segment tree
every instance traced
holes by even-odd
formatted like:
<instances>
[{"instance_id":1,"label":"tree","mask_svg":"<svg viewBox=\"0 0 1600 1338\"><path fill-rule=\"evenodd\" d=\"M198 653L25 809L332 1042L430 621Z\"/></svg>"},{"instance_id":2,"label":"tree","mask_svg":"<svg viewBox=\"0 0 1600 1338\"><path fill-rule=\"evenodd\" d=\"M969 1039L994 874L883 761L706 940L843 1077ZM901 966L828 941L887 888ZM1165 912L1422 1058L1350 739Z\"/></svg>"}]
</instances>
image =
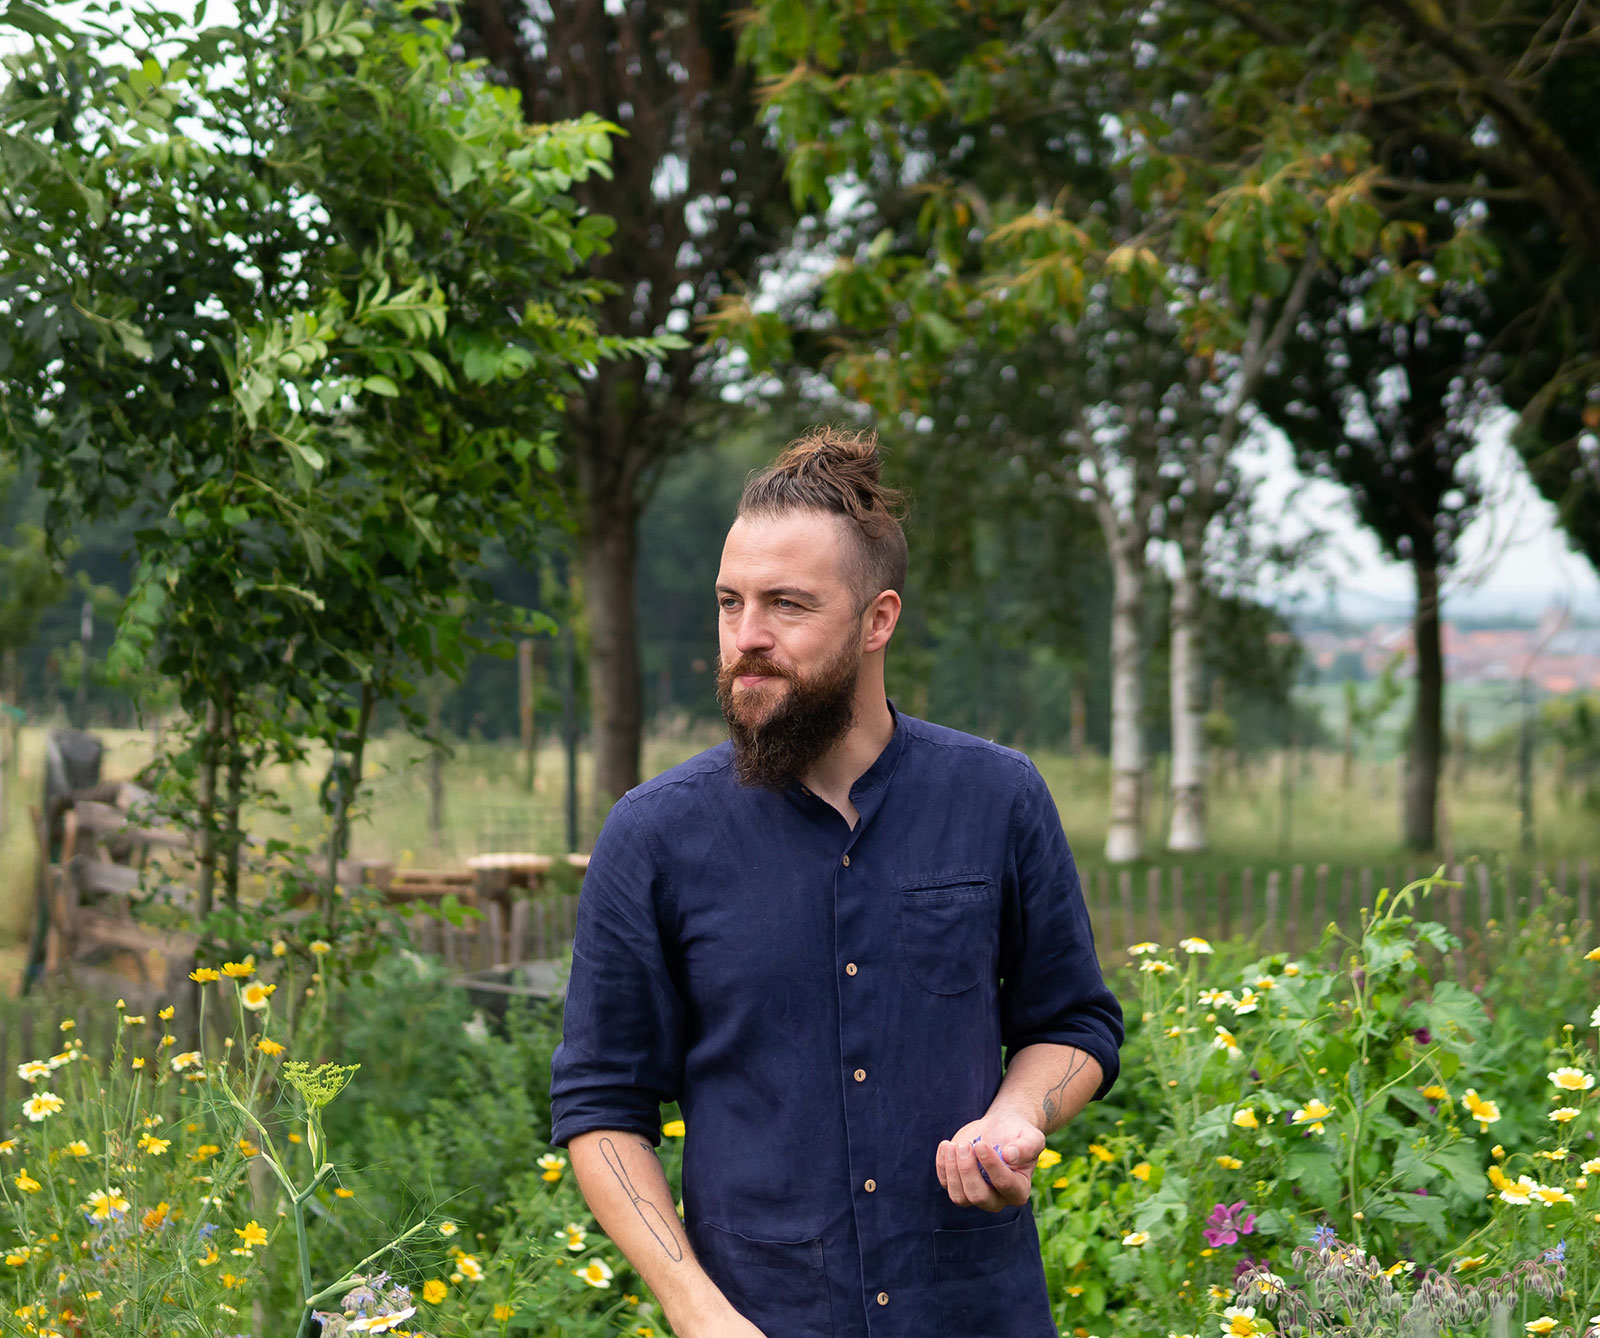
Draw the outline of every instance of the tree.
<instances>
[{"instance_id":1,"label":"tree","mask_svg":"<svg viewBox=\"0 0 1600 1338\"><path fill-rule=\"evenodd\" d=\"M558 417L583 368L657 345L597 334L591 314L601 292L573 271L604 244L608 221L583 211L567 188L604 169L611 127L593 118L537 129L525 125L516 95L487 83L480 68L453 62L454 24L381 6L369 22L346 3L241 3L238 24L189 33L182 15L141 11L125 31L93 25L72 41L52 34L7 61L0 156L8 246L0 265L0 448L32 460L49 501L47 531L61 537L91 516L128 512L140 518L138 574L120 628L120 656L153 664L176 680L193 729L172 778L199 831L202 915L220 871L227 900L236 899L242 801L251 767L269 752L298 757L311 738L327 743L334 757L324 791L332 823L323 905L330 916L367 733L378 701L407 698L424 675L461 669L468 612L484 603L474 568L490 539L527 553L553 524Z\"/></svg>"},{"instance_id":2,"label":"tree","mask_svg":"<svg viewBox=\"0 0 1600 1338\"><path fill-rule=\"evenodd\" d=\"M1344 483L1362 521L1376 534L1388 554L1412 567L1416 594L1412 629L1416 658L1414 710L1408 748L1402 819L1404 841L1415 850L1431 850L1435 846L1438 779L1443 747L1444 674L1440 632L1441 575L1454 556L1455 545L1481 494L1475 480L1462 468L1488 410L1497 407L1480 321L1485 307L1472 289L1453 294L1437 312L1403 323L1379 324L1365 320L1361 303L1372 277L1325 286L1289 341L1292 374L1265 388L1267 410L1288 434L1302 469Z\"/></svg>"},{"instance_id":3,"label":"tree","mask_svg":"<svg viewBox=\"0 0 1600 1338\"><path fill-rule=\"evenodd\" d=\"M619 231L609 251L593 260L589 271L610 286L598 315L601 330L621 336L689 332L719 297L751 281L784 244L793 218L780 191L782 164L757 116L752 73L736 60L732 6L649 2L537 5L526 0L469 0L462 6L471 41L521 94L525 116L537 124L595 113L614 118L626 133L615 142L613 174L577 187L580 201L617 219ZM563 477L576 509L582 589L589 635L588 660L596 794L606 803L639 783L642 717L637 610L638 527L640 515L665 462L690 445L697 403L711 398L703 386L703 342L684 343L650 360L600 365L567 404Z\"/></svg>"}]
</instances>

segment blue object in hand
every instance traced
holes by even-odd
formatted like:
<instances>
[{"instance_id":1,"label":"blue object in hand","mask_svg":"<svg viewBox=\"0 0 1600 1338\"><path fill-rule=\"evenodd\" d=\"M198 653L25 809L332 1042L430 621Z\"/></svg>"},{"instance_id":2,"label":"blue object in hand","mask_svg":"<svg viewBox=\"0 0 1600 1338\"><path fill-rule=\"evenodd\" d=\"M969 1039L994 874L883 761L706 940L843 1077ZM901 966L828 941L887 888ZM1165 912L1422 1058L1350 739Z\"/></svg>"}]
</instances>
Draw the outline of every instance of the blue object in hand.
<instances>
[{"instance_id":1,"label":"blue object in hand","mask_svg":"<svg viewBox=\"0 0 1600 1338\"><path fill-rule=\"evenodd\" d=\"M979 1165L980 1173L985 1181L992 1186L993 1183L980 1161ZM1004 1154L999 1144L991 1145L996 1153L1004 1162ZM972 1144L977 1144L982 1140L979 1136L971 1140Z\"/></svg>"}]
</instances>

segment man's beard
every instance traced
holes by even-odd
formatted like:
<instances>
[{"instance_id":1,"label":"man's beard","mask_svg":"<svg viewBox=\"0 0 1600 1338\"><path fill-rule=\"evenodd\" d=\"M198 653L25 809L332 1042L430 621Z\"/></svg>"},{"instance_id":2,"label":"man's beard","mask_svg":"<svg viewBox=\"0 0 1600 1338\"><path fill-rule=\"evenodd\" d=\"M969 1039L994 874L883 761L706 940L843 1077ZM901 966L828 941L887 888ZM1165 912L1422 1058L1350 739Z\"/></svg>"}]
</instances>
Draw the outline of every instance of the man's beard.
<instances>
[{"instance_id":1,"label":"man's beard","mask_svg":"<svg viewBox=\"0 0 1600 1338\"><path fill-rule=\"evenodd\" d=\"M736 778L744 785L780 790L793 786L847 733L853 722L853 701L862 658L854 646L847 644L841 654L805 679L761 656L744 655L731 665L719 666L716 689L733 747ZM734 702L734 682L740 675L765 674L787 681L788 687L780 690L770 683ZM758 719L752 716L756 701L773 691L783 692L779 703Z\"/></svg>"}]
</instances>

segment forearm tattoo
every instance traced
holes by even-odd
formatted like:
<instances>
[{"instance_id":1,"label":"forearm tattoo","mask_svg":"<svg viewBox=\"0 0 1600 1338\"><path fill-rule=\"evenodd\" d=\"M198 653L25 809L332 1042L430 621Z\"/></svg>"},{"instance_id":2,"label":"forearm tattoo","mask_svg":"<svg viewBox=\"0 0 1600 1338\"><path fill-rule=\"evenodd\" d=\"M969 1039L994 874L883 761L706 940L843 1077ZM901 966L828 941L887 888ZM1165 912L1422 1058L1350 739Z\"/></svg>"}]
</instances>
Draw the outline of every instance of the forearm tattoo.
<instances>
[{"instance_id":1,"label":"forearm tattoo","mask_svg":"<svg viewBox=\"0 0 1600 1338\"><path fill-rule=\"evenodd\" d=\"M639 1193L632 1184L615 1144L609 1137L602 1137L599 1144L604 1159L643 1221L669 1258L679 1263L684 1257L682 1244L677 1235L668 1225L658 1207ZM648 1152L653 1151L648 1143L641 1142L641 1147Z\"/></svg>"},{"instance_id":2,"label":"forearm tattoo","mask_svg":"<svg viewBox=\"0 0 1600 1338\"><path fill-rule=\"evenodd\" d=\"M1063 1108L1062 1104L1068 1087L1074 1078L1085 1069L1090 1057L1082 1051L1073 1051L1065 1073L1056 1085L1045 1094L1042 1101L1042 1108L1046 1124L1052 1123Z\"/></svg>"}]
</instances>

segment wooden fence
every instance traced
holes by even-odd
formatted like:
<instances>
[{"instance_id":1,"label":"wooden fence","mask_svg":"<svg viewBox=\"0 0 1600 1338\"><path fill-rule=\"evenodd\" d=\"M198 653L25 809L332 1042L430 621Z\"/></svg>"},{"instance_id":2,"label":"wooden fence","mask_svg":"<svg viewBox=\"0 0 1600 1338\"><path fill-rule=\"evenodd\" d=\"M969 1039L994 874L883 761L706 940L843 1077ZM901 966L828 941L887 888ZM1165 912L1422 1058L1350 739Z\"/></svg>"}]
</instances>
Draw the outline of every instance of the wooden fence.
<instances>
[{"instance_id":1,"label":"wooden fence","mask_svg":"<svg viewBox=\"0 0 1600 1338\"><path fill-rule=\"evenodd\" d=\"M1184 936L1251 939L1264 951L1308 951L1317 944L1330 920L1348 929L1358 924L1361 910L1371 910L1381 889L1395 891L1435 871L1438 865L1344 866L1292 864L1286 866L1206 871L1173 866L1149 868L1141 872L1085 866L1079 872L1102 960L1109 964L1124 961L1128 945L1150 940L1170 947ZM1445 869L1446 879L1460 886L1426 888L1412 914L1441 922L1463 941L1492 921L1511 926L1554 899L1562 902L1573 926L1595 926L1595 861L1585 859L1545 865L1507 865L1493 870L1481 861Z\"/></svg>"},{"instance_id":2,"label":"wooden fence","mask_svg":"<svg viewBox=\"0 0 1600 1338\"><path fill-rule=\"evenodd\" d=\"M1080 872L1102 962L1110 969L1127 961L1127 946L1146 939L1173 947L1179 938L1194 935L1220 940L1238 936L1253 939L1261 950L1312 951L1330 919L1350 928L1385 886L1395 890L1434 869L1400 865L1387 868L1294 865L1206 871L1167 865L1136 871L1085 866ZM456 926L425 915L409 921L410 948L439 959L457 979L487 993L556 992L560 962L572 940L578 896L565 893L483 903L481 916ZM1600 933L1594 919L1597 861L1581 860L1545 866L1490 867L1478 862L1446 872L1460 887L1431 890L1415 913L1444 923L1460 940L1471 943L1491 920L1511 926L1557 898L1574 935ZM25 1094L15 1069L23 1060L48 1058L77 1037L88 1053L105 1058L115 1037L115 1011L109 999L74 1006L75 1027L65 1035L57 1029L61 1014L29 1001L0 1019L0 1110ZM123 993L131 1012L152 1012L164 1002L135 981ZM137 1029L151 1047L158 1028ZM512 968L522 968L513 981L495 979Z\"/></svg>"}]
</instances>

